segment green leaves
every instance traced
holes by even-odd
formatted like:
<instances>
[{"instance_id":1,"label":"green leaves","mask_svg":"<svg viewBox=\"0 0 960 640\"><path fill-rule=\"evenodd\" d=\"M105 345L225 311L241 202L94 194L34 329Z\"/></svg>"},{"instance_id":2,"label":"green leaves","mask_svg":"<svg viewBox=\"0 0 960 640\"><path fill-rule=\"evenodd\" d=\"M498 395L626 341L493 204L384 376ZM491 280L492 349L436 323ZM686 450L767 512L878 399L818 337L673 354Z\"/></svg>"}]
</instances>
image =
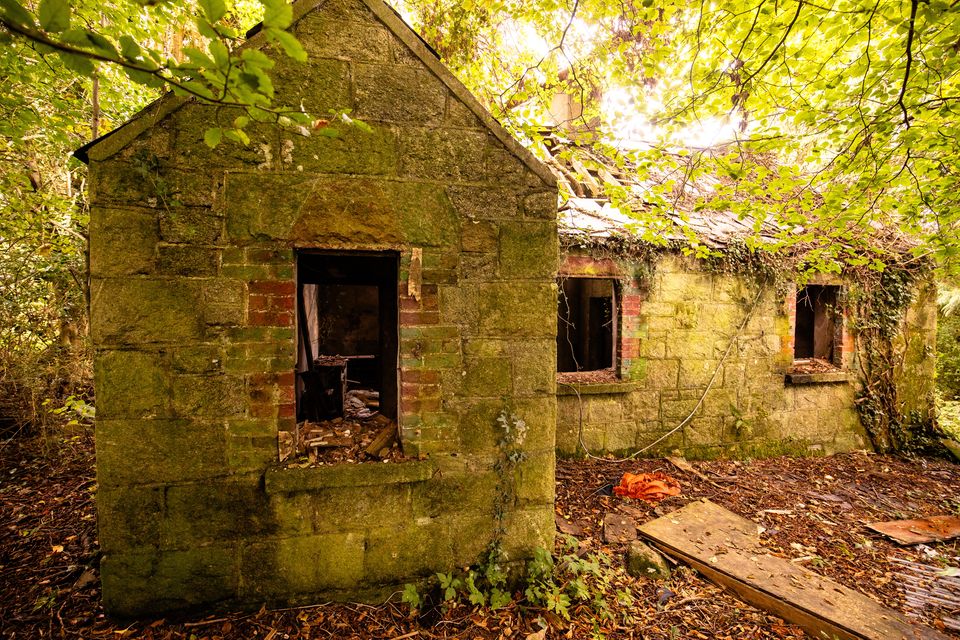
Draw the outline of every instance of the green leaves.
<instances>
[{"instance_id":1,"label":"green leaves","mask_svg":"<svg viewBox=\"0 0 960 640\"><path fill-rule=\"evenodd\" d=\"M292 34L287 31L275 28L266 28L265 34L268 39L278 44L287 56L299 62L305 62L307 59L307 53L299 41Z\"/></svg>"},{"instance_id":2,"label":"green leaves","mask_svg":"<svg viewBox=\"0 0 960 640\"><path fill-rule=\"evenodd\" d=\"M223 133L221 128L210 128L205 131L204 136L204 143L211 148L216 148L221 142Z\"/></svg>"},{"instance_id":3,"label":"green leaves","mask_svg":"<svg viewBox=\"0 0 960 640\"><path fill-rule=\"evenodd\" d=\"M33 16L15 0L0 0L0 10L2 10L4 18L15 24L26 26L33 26L35 23Z\"/></svg>"},{"instance_id":4,"label":"green leaves","mask_svg":"<svg viewBox=\"0 0 960 640\"><path fill-rule=\"evenodd\" d=\"M421 604L421 598L416 586L416 585L408 583L404 585L404 588L401 597L401 601L408 604L410 608L415 610L420 608Z\"/></svg>"},{"instance_id":5,"label":"green leaves","mask_svg":"<svg viewBox=\"0 0 960 640\"><path fill-rule=\"evenodd\" d=\"M285 0L260 0L264 7L263 28L285 29L291 25L293 18L293 12L292 5Z\"/></svg>"},{"instance_id":6,"label":"green leaves","mask_svg":"<svg viewBox=\"0 0 960 640\"><path fill-rule=\"evenodd\" d=\"M206 18L211 24L215 24L223 18L226 13L226 5L224 0L197 0Z\"/></svg>"},{"instance_id":7,"label":"green leaves","mask_svg":"<svg viewBox=\"0 0 960 640\"><path fill-rule=\"evenodd\" d=\"M71 13L71 8L68 0L41 0L38 9L38 16L40 24L43 29L52 33L59 33L68 29L70 25Z\"/></svg>"}]
</instances>

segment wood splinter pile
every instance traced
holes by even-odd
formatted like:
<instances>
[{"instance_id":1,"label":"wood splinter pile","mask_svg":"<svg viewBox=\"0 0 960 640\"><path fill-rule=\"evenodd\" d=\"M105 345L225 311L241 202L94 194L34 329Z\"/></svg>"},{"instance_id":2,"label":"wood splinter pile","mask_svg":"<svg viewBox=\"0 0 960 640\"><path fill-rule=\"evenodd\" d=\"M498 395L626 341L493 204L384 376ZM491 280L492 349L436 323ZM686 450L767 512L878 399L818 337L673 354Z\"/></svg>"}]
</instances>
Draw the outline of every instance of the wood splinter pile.
<instances>
[{"instance_id":1,"label":"wood splinter pile","mask_svg":"<svg viewBox=\"0 0 960 640\"><path fill-rule=\"evenodd\" d=\"M344 402L344 416L318 422L305 421L298 424L297 458L302 460L304 456L309 463L322 464L345 462L356 462L373 459L377 460L398 459L402 457L399 445L396 423L378 412L379 406L379 395L376 391L354 390L347 393Z\"/></svg>"}]
</instances>

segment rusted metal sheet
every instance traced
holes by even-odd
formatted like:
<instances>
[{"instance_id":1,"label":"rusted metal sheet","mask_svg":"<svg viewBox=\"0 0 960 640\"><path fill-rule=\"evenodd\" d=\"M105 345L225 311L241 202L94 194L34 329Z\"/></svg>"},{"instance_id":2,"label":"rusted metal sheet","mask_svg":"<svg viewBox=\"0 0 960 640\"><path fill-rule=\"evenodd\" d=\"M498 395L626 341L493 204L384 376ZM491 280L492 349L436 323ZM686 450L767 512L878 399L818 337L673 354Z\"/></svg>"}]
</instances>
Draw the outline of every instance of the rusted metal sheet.
<instances>
[{"instance_id":1,"label":"rusted metal sheet","mask_svg":"<svg viewBox=\"0 0 960 640\"><path fill-rule=\"evenodd\" d=\"M953 516L939 515L921 519L902 520L872 523L865 525L870 529L889 537L901 544L908 545L941 541L960 537L960 518Z\"/></svg>"},{"instance_id":2,"label":"rusted metal sheet","mask_svg":"<svg viewBox=\"0 0 960 640\"><path fill-rule=\"evenodd\" d=\"M708 578L749 602L801 627L814 637L837 638L843 640L886 640L947 639L946 635L930 628L911 624L905 617L862 594L782 558L770 555L760 542L760 526L706 500L701 500L639 527L640 533L664 552L694 567Z\"/></svg>"}]
</instances>

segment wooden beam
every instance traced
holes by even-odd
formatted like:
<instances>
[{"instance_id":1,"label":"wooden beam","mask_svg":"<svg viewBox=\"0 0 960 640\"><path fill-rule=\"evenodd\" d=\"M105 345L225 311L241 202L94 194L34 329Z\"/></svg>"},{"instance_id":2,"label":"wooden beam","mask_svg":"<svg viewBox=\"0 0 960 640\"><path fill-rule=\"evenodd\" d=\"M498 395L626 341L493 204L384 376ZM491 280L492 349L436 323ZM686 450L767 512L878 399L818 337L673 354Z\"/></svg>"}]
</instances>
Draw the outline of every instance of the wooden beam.
<instances>
[{"instance_id":1,"label":"wooden beam","mask_svg":"<svg viewBox=\"0 0 960 640\"><path fill-rule=\"evenodd\" d=\"M912 625L899 613L883 606L868 597L785 559L770 555L760 542L762 527L706 500L702 500L640 526L639 532L665 553L695 568L712 581L730 590L746 601L801 627L813 637L846 640L945 640L949 637L929 628Z\"/></svg>"}]
</instances>

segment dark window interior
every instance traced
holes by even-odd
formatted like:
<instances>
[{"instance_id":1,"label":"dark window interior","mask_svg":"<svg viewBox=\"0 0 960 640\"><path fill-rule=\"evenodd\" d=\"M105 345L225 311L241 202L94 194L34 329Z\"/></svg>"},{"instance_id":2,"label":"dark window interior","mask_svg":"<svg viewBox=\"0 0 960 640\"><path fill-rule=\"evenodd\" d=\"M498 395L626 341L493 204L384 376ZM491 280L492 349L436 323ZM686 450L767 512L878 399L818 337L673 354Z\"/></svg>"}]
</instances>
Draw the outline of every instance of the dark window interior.
<instances>
[{"instance_id":1,"label":"dark window interior","mask_svg":"<svg viewBox=\"0 0 960 640\"><path fill-rule=\"evenodd\" d=\"M379 398L379 413L394 421L397 415L398 293L398 257L394 254L353 253L343 254L300 252L297 258L298 356L297 369L297 420L319 421L344 416L344 399L351 390Z\"/></svg>"},{"instance_id":2,"label":"dark window interior","mask_svg":"<svg viewBox=\"0 0 960 640\"><path fill-rule=\"evenodd\" d=\"M563 278L560 283L560 292L558 306L558 372L594 371L613 368L614 356L616 325L616 297L614 281L609 279L587 278Z\"/></svg>"},{"instance_id":3,"label":"dark window interior","mask_svg":"<svg viewBox=\"0 0 960 640\"><path fill-rule=\"evenodd\" d=\"M826 285L808 285L797 290L795 345L795 359L804 359L817 358L836 364L838 363L837 334L840 324L836 320L837 299L839 287Z\"/></svg>"}]
</instances>

